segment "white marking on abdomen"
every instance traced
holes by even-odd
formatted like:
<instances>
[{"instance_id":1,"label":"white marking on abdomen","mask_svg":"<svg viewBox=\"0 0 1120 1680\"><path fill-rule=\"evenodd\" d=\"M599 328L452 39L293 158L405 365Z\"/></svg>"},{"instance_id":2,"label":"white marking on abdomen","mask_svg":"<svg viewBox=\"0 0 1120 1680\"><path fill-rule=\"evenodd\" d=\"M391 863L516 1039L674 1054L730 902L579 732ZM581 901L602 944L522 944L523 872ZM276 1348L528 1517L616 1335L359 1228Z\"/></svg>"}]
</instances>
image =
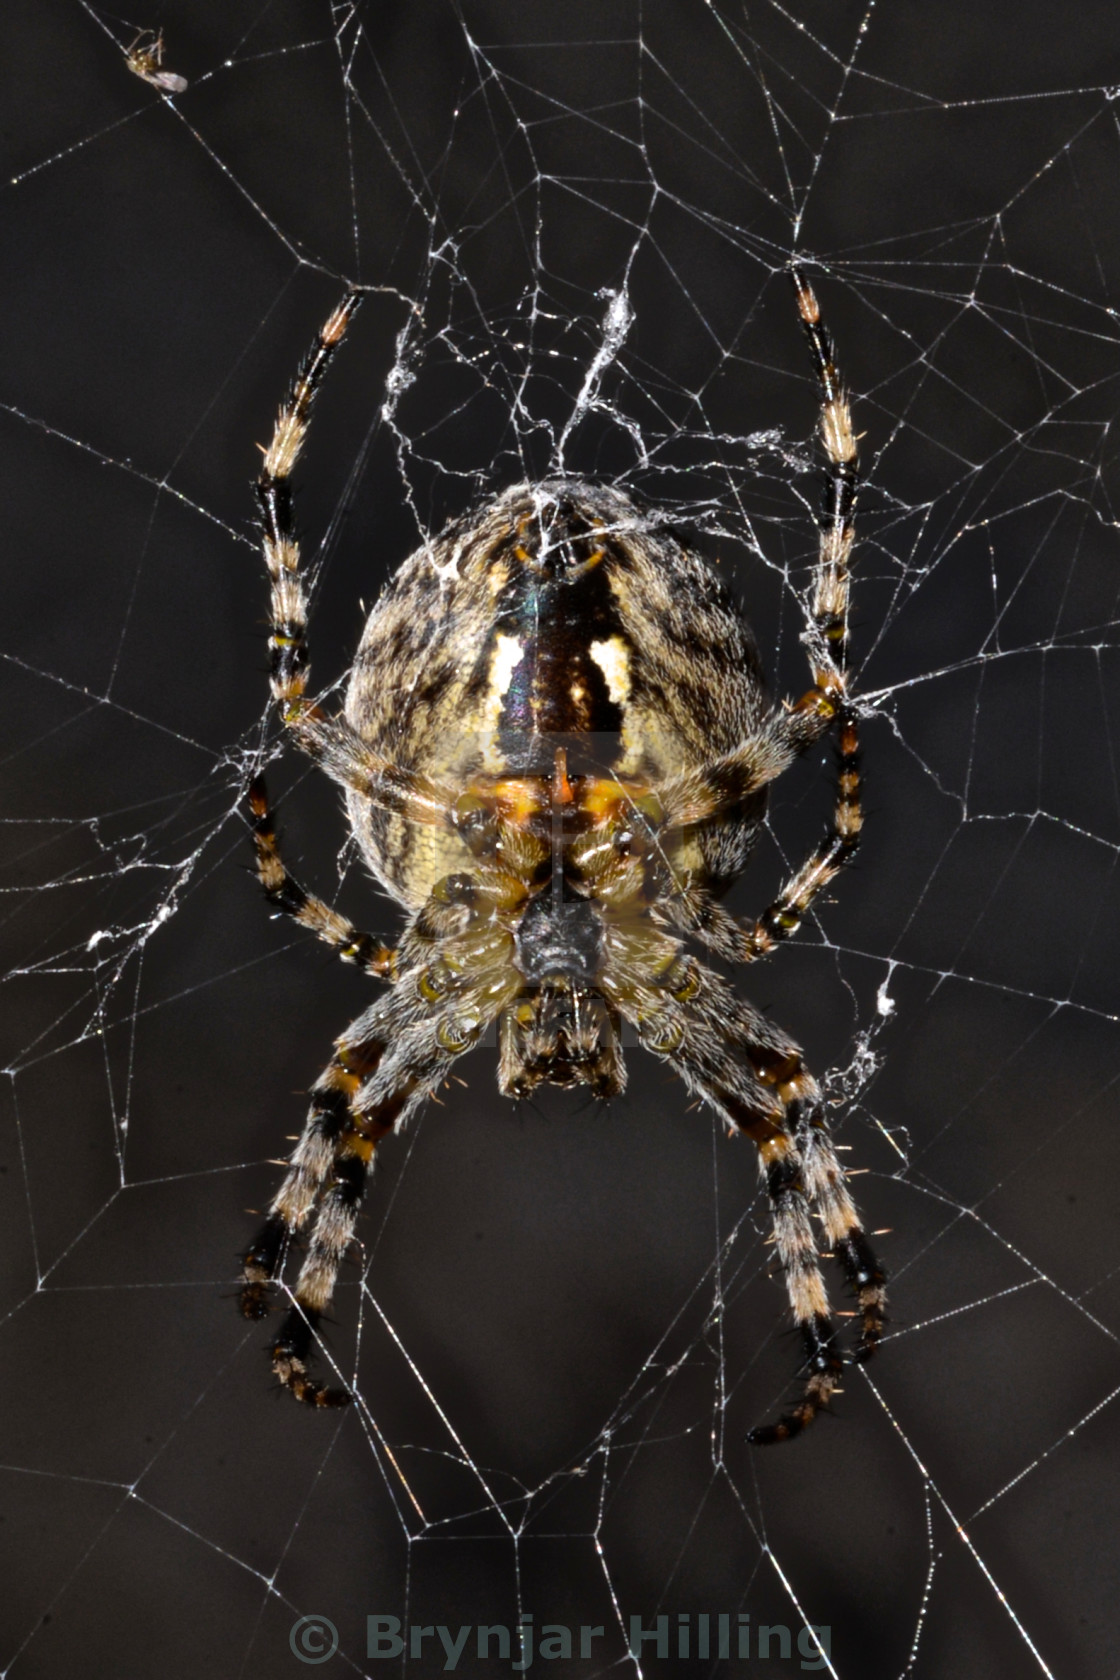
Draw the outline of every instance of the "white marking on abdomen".
<instances>
[{"instance_id":1,"label":"white marking on abdomen","mask_svg":"<svg viewBox=\"0 0 1120 1680\"><path fill-rule=\"evenodd\" d=\"M616 705L622 705L628 700L630 693L630 672L629 649L621 637L614 635L607 639L590 643L589 650L591 657L599 667L605 679L610 700Z\"/></svg>"},{"instance_id":2,"label":"white marking on abdomen","mask_svg":"<svg viewBox=\"0 0 1120 1680\"><path fill-rule=\"evenodd\" d=\"M495 650L491 664L488 703L499 702L503 701L509 688L513 672L523 657L523 644L518 638L501 633L495 636Z\"/></svg>"}]
</instances>

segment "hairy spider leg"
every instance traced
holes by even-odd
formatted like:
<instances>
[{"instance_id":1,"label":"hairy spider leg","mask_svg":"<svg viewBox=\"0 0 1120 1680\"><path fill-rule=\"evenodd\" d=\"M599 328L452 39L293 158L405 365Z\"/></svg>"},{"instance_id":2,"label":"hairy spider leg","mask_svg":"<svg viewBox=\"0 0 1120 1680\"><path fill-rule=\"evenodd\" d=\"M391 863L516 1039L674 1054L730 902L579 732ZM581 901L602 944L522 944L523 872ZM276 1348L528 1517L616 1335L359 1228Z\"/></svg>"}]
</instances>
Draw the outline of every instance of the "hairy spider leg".
<instances>
[{"instance_id":1,"label":"hairy spider leg","mask_svg":"<svg viewBox=\"0 0 1120 1680\"><path fill-rule=\"evenodd\" d=\"M748 961L769 953L776 944L796 933L815 898L854 858L860 844L863 821L858 733L854 710L844 706L837 731L837 762L833 811L824 835L811 855L782 886L777 896L753 925L747 927L739 956Z\"/></svg>"},{"instance_id":2,"label":"hairy spider leg","mask_svg":"<svg viewBox=\"0 0 1120 1680\"><path fill-rule=\"evenodd\" d=\"M771 1158L786 1157L784 1171L797 1174L799 1185L822 1225L829 1252L836 1258L858 1303L861 1325L855 1358L859 1363L873 1355L883 1330L886 1277L869 1244L829 1133L823 1095L797 1045L783 1034L780 1048L761 1043L757 1024L762 1021L752 1010L742 1024L742 1040L760 1081L773 1089L784 1111L783 1137L776 1150L766 1139L758 1146L773 1205L775 1201ZM814 1386L813 1349L807 1339L811 1373L800 1404L773 1425L751 1431L749 1439L757 1445L781 1441L801 1431L826 1401ZM803 1329L803 1303L787 1269L787 1283L795 1319ZM786 1149L785 1135L792 1139L793 1151Z\"/></svg>"},{"instance_id":3,"label":"hairy spider leg","mask_svg":"<svg viewBox=\"0 0 1120 1680\"><path fill-rule=\"evenodd\" d=\"M842 1363L811 1221L813 1195L787 1109L790 1092L779 1070L801 1069L795 1045L734 994L714 971L680 953L667 967L655 943L674 944L648 927L607 929L608 963L602 978L603 990L622 1016L637 1026L643 1046L667 1061L692 1093L713 1106L731 1132L749 1137L757 1149L760 1169L770 1201L773 1234L794 1320L803 1341L808 1372L799 1404L770 1427L752 1432L751 1441L762 1443L787 1439L800 1432L828 1403L839 1384Z\"/></svg>"},{"instance_id":4,"label":"hairy spider leg","mask_svg":"<svg viewBox=\"0 0 1120 1680\"><path fill-rule=\"evenodd\" d=\"M288 1172L266 1220L243 1260L241 1307L246 1317L259 1319L268 1312L268 1285L280 1270L290 1241L308 1222L318 1202L319 1211L310 1245L291 1308L269 1350L275 1375L296 1399L315 1406L342 1405L350 1398L347 1392L312 1380L307 1374L311 1343L352 1232L376 1143L394 1127L390 1113L357 1115L350 1104L362 1080L347 1063L346 1041L315 1084L304 1131L292 1155ZM314 1286L325 1268L333 1269L330 1289ZM304 1273L314 1261L314 1275L307 1287Z\"/></svg>"},{"instance_id":5,"label":"hairy spider leg","mask_svg":"<svg viewBox=\"0 0 1120 1680\"><path fill-rule=\"evenodd\" d=\"M800 1401L774 1424L751 1432L755 1444L778 1442L799 1434L828 1403L838 1386L842 1364L811 1217L815 1213L859 1303L863 1328L856 1358L868 1358L881 1334L885 1279L868 1244L828 1131L822 1095L795 1042L734 994L717 973L685 954L679 943L650 923L627 916L626 891L614 890L605 933L605 963L599 984L612 1007L638 1028L643 1046L667 1060L692 1092L712 1105L732 1131L748 1136L755 1145L770 1202L774 1238L786 1282L791 1311L805 1348L807 1374Z\"/></svg>"},{"instance_id":6,"label":"hairy spider leg","mask_svg":"<svg viewBox=\"0 0 1120 1680\"><path fill-rule=\"evenodd\" d=\"M303 359L277 417L255 488L262 528L262 552L270 580L270 685L284 726L298 744L333 779L383 807L423 823L455 826L456 795L427 778L397 766L372 751L342 716L330 716L306 696L309 660L307 644L307 601L302 571L300 546L292 508L291 476L304 443L316 393L352 318L362 301L362 293L351 289L333 311Z\"/></svg>"},{"instance_id":7,"label":"hairy spider leg","mask_svg":"<svg viewBox=\"0 0 1120 1680\"><path fill-rule=\"evenodd\" d=\"M793 1042L774 1033L757 1013L722 992L716 977L705 974L699 999L682 1007L680 1041L661 1050L692 1091L708 1100L733 1129L753 1141L770 1203L774 1239L795 1324L803 1342L806 1376L800 1400L774 1423L751 1430L748 1439L758 1445L781 1442L800 1433L829 1402L838 1388L842 1366L811 1215L820 1217L826 1237L858 1299L863 1324L857 1359L870 1357L881 1333L885 1278L870 1249L827 1130L820 1091ZM700 1021L710 1028L733 1021L737 1032L704 1033Z\"/></svg>"},{"instance_id":8,"label":"hairy spider leg","mask_svg":"<svg viewBox=\"0 0 1120 1680\"><path fill-rule=\"evenodd\" d=\"M810 654L816 687L797 706L815 705L837 728L836 796L830 824L812 855L783 886L778 896L746 933L746 956L760 956L797 931L813 899L856 856L863 824L857 715L849 700L849 565L855 538L854 513L859 480L857 441L853 431L848 398L836 369L831 338L822 321L817 299L802 271L794 267L791 276L822 399L820 430L827 460L827 478L820 518L820 546L811 613ZM793 720L798 707L786 715Z\"/></svg>"},{"instance_id":9,"label":"hairy spider leg","mask_svg":"<svg viewBox=\"0 0 1120 1680\"><path fill-rule=\"evenodd\" d=\"M763 731L727 756L684 773L657 790L668 827L709 820L771 782L833 726L837 728L838 756L834 810L827 831L809 859L794 873L762 916L738 936L738 951L730 952L724 920L698 897L691 910L693 930L702 933L704 922L713 930L712 946L746 961L754 959L797 930L814 898L856 854L862 826L858 728L848 692L850 559L855 539L854 515L858 483L858 453L847 394L837 370L831 338L822 321L816 296L803 271L795 267L790 272L821 398L819 429L827 461L827 478L819 519L820 535L806 638L814 687L798 701L775 710ZM691 911L686 901L677 906L683 926Z\"/></svg>"},{"instance_id":10,"label":"hairy spider leg","mask_svg":"<svg viewBox=\"0 0 1120 1680\"><path fill-rule=\"evenodd\" d=\"M342 960L359 967L374 978L392 980L395 976L395 950L376 937L362 932L318 897L304 890L288 872L280 852L264 777L257 775L249 787L249 802L258 876L269 903L311 931L334 950Z\"/></svg>"},{"instance_id":11,"label":"hairy spider leg","mask_svg":"<svg viewBox=\"0 0 1120 1680\"><path fill-rule=\"evenodd\" d=\"M280 1270L290 1240L309 1227L307 1251L292 1295L293 1304L270 1348L274 1374L296 1399L317 1407L344 1405L350 1396L308 1376L312 1337L332 1301L338 1271L351 1241L374 1151L385 1134L399 1131L440 1085L455 1060L476 1043L484 1029L516 996L522 981L512 964L513 934L491 915L495 908L512 904L525 889L493 872L493 880L457 876L440 883L402 941L403 968L398 984L351 1025L315 1086L304 1130L290 1160L289 1171L242 1266L242 1310L248 1318L260 1318L268 1309L268 1286ZM458 931L445 931L451 918L459 924Z\"/></svg>"},{"instance_id":12,"label":"hairy spider leg","mask_svg":"<svg viewBox=\"0 0 1120 1680\"><path fill-rule=\"evenodd\" d=\"M817 1082L799 1059L797 1068L787 1080L784 1094L787 1116L804 1163L806 1187L822 1223L829 1248L838 1261L857 1300L861 1320L859 1341L854 1356L859 1363L872 1356L881 1338L885 1320L886 1274L873 1252L847 1186L846 1175L838 1159L827 1122L823 1095Z\"/></svg>"}]
</instances>

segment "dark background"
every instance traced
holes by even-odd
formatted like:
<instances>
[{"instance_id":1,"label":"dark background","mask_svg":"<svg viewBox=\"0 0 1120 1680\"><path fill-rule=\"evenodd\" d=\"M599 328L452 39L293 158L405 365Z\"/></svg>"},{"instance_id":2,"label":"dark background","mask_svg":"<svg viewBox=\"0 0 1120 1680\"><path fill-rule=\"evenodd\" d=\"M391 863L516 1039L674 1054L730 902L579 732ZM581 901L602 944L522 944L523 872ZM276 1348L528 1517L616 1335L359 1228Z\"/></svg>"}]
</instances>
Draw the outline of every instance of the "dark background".
<instances>
[{"instance_id":1,"label":"dark background","mask_svg":"<svg viewBox=\"0 0 1120 1680\"><path fill-rule=\"evenodd\" d=\"M288 1632L299 1615L329 1616L342 1641L325 1672L388 1672L363 1656L367 1613L423 1624L604 1623L600 1669L623 1660L619 1617L749 1611L755 1623L826 1624L838 1676L1106 1676L1120 1672L1115 1614L1117 1014L1116 394L1118 270L1114 7L704 4L222 5L186 0L135 20L60 0L8 0L0 17L4 347L0 376L5 565L0 644L4 957L2 1594L0 1666L13 1675L298 1675ZM318 579L311 638L318 684L343 678L363 609L418 539L484 491L548 470L600 342L608 290L626 285L635 323L562 460L670 504L742 592L777 688L806 687L797 599L812 559L814 393L783 267L795 250L809 261L853 391L867 469L854 614L865 722L868 835L858 866L796 943L743 981L827 1074L860 1200L892 1274L892 1328L881 1357L801 1442L756 1453L744 1435L781 1406L795 1362L749 1150L726 1143L663 1069L632 1052L629 1094L605 1113L556 1091L520 1111L498 1099L488 1050L380 1163L328 1350L363 1402L345 1415L308 1416L271 1394L262 1332L236 1315L235 1265L335 1033L368 1001L367 984L265 914L251 876L240 802L265 715L264 588L247 489L286 379L346 280L390 288L368 300L325 392L299 478L299 514ZM289 754L271 772L298 874L379 932L395 914L351 864L335 795ZM828 803L823 755L781 784L757 862L732 903L757 910L820 829ZM127 70L121 51L143 23L164 26L167 66L192 82L173 107ZM797 1674L797 1658L721 1671ZM395 361L400 403L380 418Z\"/></svg>"}]
</instances>

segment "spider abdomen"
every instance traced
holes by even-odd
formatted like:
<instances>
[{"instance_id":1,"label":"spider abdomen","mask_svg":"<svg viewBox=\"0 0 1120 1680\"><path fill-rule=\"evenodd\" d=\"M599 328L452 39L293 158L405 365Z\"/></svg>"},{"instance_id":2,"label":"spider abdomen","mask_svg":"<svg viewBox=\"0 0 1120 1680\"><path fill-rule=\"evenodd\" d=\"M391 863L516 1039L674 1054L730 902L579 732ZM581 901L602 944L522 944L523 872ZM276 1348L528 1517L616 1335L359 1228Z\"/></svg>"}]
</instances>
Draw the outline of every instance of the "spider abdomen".
<instances>
[{"instance_id":1,"label":"spider abdomen","mask_svg":"<svg viewBox=\"0 0 1120 1680\"><path fill-rule=\"evenodd\" d=\"M378 754L453 788L552 776L557 747L564 747L571 773L614 777L627 783L652 785L734 749L761 730L769 713L753 639L743 615L708 563L618 489L565 480L515 486L475 515L459 520L404 562L367 621L346 696L347 720ZM411 905L421 904L440 877L469 864L459 837L425 828L350 795L350 816L370 867L395 895ZM756 798L743 812L743 823L694 834L690 864L718 888L742 869L763 801Z\"/></svg>"}]
</instances>

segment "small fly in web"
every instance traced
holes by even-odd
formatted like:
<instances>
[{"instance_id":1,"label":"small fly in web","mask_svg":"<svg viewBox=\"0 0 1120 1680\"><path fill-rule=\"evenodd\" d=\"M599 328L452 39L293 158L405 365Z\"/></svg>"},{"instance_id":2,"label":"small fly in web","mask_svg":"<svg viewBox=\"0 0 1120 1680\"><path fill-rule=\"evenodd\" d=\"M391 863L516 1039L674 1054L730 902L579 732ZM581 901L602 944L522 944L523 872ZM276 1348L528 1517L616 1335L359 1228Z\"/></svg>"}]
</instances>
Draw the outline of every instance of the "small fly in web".
<instances>
[{"instance_id":1,"label":"small fly in web","mask_svg":"<svg viewBox=\"0 0 1120 1680\"><path fill-rule=\"evenodd\" d=\"M163 31L142 30L136 37L125 53L126 64L133 73L164 93L177 94L186 90L189 84L184 77L162 68L163 52Z\"/></svg>"},{"instance_id":2,"label":"small fly in web","mask_svg":"<svg viewBox=\"0 0 1120 1680\"><path fill-rule=\"evenodd\" d=\"M341 712L331 713L308 695L307 605L290 486L319 386L362 298L352 289L322 327L281 408L256 487L271 591L271 688L286 736L343 789L355 843L373 875L405 909L406 927L394 946L359 930L292 879L281 858L264 782L255 778L249 797L258 871L267 898L385 989L343 1033L314 1087L305 1127L263 1226L243 1260L242 1310L258 1319L295 1239L307 1239L290 1309L270 1347L274 1375L299 1402L329 1408L350 1398L310 1374L312 1346L351 1240L375 1149L405 1126L491 1024L497 1026L499 1091L517 1099L541 1083L586 1087L603 1101L624 1090L623 1023L757 1152L792 1313L804 1346L801 1395L783 1416L749 1435L756 1444L788 1440L809 1425L837 1390L843 1368L812 1218L859 1304L858 1360L874 1352L884 1324L885 1279L864 1232L829 1132L824 1097L796 1042L735 993L709 959L753 964L797 931L814 900L856 854L862 824L857 719L849 684L849 575L859 466L849 406L810 281L795 267L791 277L818 387L826 482L805 638L812 685L797 701L770 702L749 624L704 559L672 532L668 519L615 488L565 476L511 487L450 526L405 561L366 621ZM748 861L775 778L832 731L838 756L831 817L822 840L758 919L737 921L721 901Z\"/></svg>"}]
</instances>

